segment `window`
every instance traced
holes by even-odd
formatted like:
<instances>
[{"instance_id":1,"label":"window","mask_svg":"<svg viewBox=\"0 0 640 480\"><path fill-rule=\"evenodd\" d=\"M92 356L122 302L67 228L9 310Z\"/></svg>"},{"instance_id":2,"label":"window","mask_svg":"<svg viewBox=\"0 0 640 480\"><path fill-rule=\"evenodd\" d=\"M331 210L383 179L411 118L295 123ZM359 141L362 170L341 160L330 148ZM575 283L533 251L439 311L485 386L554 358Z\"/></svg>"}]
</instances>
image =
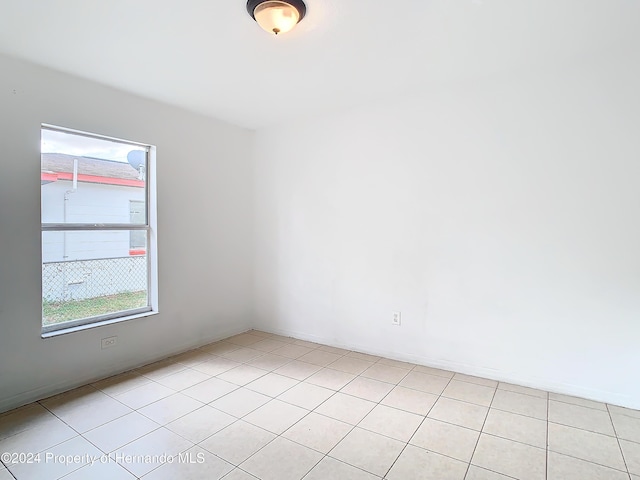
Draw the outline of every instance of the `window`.
<instances>
[{"instance_id":1,"label":"window","mask_svg":"<svg viewBox=\"0 0 640 480\"><path fill-rule=\"evenodd\" d=\"M44 336L62 330L73 329L125 319L157 310L155 279L155 229L152 221L155 217L154 185L151 180L153 147L141 144L44 125L41 132L42 305L42 331Z\"/></svg>"},{"instance_id":2,"label":"window","mask_svg":"<svg viewBox=\"0 0 640 480\"><path fill-rule=\"evenodd\" d=\"M140 255L146 253L146 232L139 230L132 230L130 233L130 248L129 255ZM146 214L145 205L145 201L134 200L130 200L130 223L134 224L145 223L144 219Z\"/></svg>"}]
</instances>

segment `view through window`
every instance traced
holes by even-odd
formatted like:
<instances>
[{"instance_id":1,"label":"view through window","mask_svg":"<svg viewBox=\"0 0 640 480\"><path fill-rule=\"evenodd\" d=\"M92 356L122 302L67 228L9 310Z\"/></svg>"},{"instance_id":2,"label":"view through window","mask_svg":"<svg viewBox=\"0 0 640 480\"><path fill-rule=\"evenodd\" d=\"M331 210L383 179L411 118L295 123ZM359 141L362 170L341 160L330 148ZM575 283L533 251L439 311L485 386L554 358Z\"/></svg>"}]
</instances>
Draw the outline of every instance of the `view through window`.
<instances>
[{"instance_id":1,"label":"view through window","mask_svg":"<svg viewBox=\"0 0 640 480\"><path fill-rule=\"evenodd\" d=\"M51 127L42 126L41 161L42 278L42 317L43 333L133 315L151 310L150 293L149 216L149 146Z\"/></svg>"}]
</instances>

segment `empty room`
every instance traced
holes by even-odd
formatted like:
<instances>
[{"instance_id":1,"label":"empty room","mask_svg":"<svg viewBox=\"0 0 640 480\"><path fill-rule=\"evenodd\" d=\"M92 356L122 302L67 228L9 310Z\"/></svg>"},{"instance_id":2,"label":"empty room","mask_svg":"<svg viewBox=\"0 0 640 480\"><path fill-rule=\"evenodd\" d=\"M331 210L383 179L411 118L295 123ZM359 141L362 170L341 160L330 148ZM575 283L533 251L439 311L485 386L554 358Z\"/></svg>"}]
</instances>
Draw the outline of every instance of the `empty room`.
<instances>
[{"instance_id":1,"label":"empty room","mask_svg":"<svg viewBox=\"0 0 640 480\"><path fill-rule=\"evenodd\" d=\"M153 1L3 0L0 16L0 454L0 480L640 480L640 2L632 0L231 0Z\"/></svg>"}]
</instances>

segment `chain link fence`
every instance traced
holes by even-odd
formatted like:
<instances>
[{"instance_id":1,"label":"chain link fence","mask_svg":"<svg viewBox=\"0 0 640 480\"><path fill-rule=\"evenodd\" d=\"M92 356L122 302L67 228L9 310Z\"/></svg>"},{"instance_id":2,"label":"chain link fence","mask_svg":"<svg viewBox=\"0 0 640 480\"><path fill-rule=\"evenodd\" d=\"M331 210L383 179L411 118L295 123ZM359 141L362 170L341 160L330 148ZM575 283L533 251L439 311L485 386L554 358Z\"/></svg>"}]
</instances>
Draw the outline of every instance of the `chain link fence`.
<instances>
[{"instance_id":1,"label":"chain link fence","mask_svg":"<svg viewBox=\"0 0 640 480\"><path fill-rule=\"evenodd\" d=\"M42 273L43 297L43 321L46 324L76 319L147 306L147 256L142 255L128 257L44 263Z\"/></svg>"}]
</instances>

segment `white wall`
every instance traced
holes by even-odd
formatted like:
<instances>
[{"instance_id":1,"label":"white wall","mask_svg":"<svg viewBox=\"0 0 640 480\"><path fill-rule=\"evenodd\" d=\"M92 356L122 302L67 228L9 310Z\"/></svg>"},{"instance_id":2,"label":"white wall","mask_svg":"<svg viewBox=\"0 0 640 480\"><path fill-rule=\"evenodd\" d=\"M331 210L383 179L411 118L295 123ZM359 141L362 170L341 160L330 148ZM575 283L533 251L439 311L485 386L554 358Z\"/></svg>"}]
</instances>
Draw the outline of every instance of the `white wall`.
<instances>
[{"instance_id":1,"label":"white wall","mask_svg":"<svg viewBox=\"0 0 640 480\"><path fill-rule=\"evenodd\" d=\"M590 59L554 72L523 72L521 76L443 88L425 87L421 93L327 117L260 131L256 138L256 326L274 331L469 373L640 408L640 383L636 378L640 358L640 71L636 58ZM402 311L402 327L390 326L392 310Z\"/></svg>"},{"instance_id":2,"label":"white wall","mask_svg":"<svg viewBox=\"0 0 640 480\"><path fill-rule=\"evenodd\" d=\"M0 56L0 396L0 411L205 342L256 326L338 345L640 408L640 385L632 379L640 358L640 188L640 135L639 65L617 62L479 84L451 86L307 122L259 131L255 140L251 132L48 70ZM44 122L157 145L160 315L44 340L40 338L40 124ZM118 347L100 351L100 338L119 335ZM403 326L390 326L391 310L402 310Z\"/></svg>"},{"instance_id":3,"label":"white wall","mask_svg":"<svg viewBox=\"0 0 640 480\"><path fill-rule=\"evenodd\" d=\"M252 132L49 70L0 56L0 271L0 411L172 353L247 329L250 324L250 297L252 293L251 237L252 233ZM42 122L70 128L157 145L159 284L159 315L48 339L40 338L41 319L40 160L40 126ZM118 335L118 347L100 350L100 338Z\"/></svg>"}]
</instances>

